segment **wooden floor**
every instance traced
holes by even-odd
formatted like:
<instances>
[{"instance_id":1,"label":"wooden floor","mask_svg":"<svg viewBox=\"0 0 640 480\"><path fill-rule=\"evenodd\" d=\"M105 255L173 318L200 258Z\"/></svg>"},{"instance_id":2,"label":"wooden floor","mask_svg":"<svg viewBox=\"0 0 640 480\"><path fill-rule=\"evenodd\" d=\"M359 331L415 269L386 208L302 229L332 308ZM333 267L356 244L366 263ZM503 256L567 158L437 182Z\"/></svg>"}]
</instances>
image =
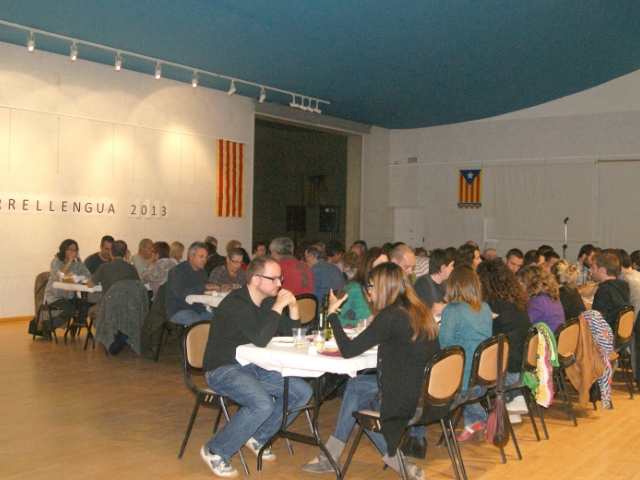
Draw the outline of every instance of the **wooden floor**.
<instances>
[{"instance_id":1,"label":"wooden floor","mask_svg":"<svg viewBox=\"0 0 640 480\"><path fill-rule=\"evenodd\" d=\"M201 408L183 459L176 459L195 398L184 386L177 344L170 345L158 363L140 359L127 349L119 357L106 357L100 344L95 350L82 351L84 337L57 345L39 338L34 341L26 334L27 324L0 325L0 365L2 380L0 399L0 479L203 479L214 477L199 457L199 449L210 437L216 410ZM613 396L615 409L602 414L589 409L578 409L579 427L565 420L557 402L546 415L551 440L536 442L529 422L515 427L524 460L517 460L512 444L506 447L508 464L501 464L498 450L486 443L461 446L469 479L504 479L549 477L556 479L621 479L640 478L636 449L640 441L640 397L631 402L617 376ZM254 455L244 449L253 479L333 478L329 473L321 476L303 473L298 467L317 454L317 448L294 443L295 455L290 457L282 440L274 446L278 461L265 464L262 472L256 472ZM364 438L347 475L349 479L398 478L394 472L382 470L379 454L368 440ZM429 445L426 461L420 462L428 478L455 478L445 448L435 448L438 430L434 425L426 430ZM321 413L322 437L327 439L333 429L340 403L339 399L325 403ZM309 431L302 417L293 424L298 431ZM236 455L232 460L235 467L242 470Z\"/></svg>"}]
</instances>

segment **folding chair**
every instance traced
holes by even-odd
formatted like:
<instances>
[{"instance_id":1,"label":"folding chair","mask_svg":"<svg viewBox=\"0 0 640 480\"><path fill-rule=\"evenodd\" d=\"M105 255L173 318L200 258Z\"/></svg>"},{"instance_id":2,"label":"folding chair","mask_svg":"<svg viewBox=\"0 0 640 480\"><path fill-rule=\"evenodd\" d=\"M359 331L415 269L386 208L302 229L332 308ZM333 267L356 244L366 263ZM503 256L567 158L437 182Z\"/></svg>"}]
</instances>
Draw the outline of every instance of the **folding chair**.
<instances>
[{"instance_id":1,"label":"folding chair","mask_svg":"<svg viewBox=\"0 0 640 480\"><path fill-rule=\"evenodd\" d=\"M580 333L580 324L578 318L574 318L565 321L555 330L559 366L555 368L553 374L556 381L558 392L560 393L566 415L568 420L573 420L574 425L577 426L577 420L568 391L566 384L566 378L565 369L574 364L576 360L575 356L578 344Z\"/></svg>"},{"instance_id":2,"label":"folding chair","mask_svg":"<svg viewBox=\"0 0 640 480\"><path fill-rule=\"evenodd\" d=\"M619 355L618 360L618 364L621 370L628 390L630 394L630 399L634 400L633 389L633 376L631 362L631 354L630 349L633 338L633 333L635 314L633 305L622 309L617 316L615 331L614 351Z\"/></svg>"},{"instance_id":3,"label":"folding chair","mask_svg":"<svg viewBox=\"0 0 640 480\"><path fill-rule=\"evenodd\" d=\"M214 407L218 405L220 410L212 433L216 433L220 417L220 411L224 414L226 421L230 419L226 406L227 397L219 394L207 387L202 388L197 386L192 379L192 373L197 372L202 372L204 356L209 334L210 325L210 321L198 321L187 327L186 332L183 338L183 367L186 386L196 395L196 400L179 454L178 459L181 459L190 435L200 404ZM249 476L249 472L242 451L237 450L246 475Z\"/></svg>"},{"instance_id":4,"label":"folding chair","mask_svg":"<svg viewBox=\"0 0 640 480\"><path fill-rule=\"evenodd\" d=\"M459 346L450 346L433 356L427 363L424 374L421 397L414 416L409 422L396 453L400 462L402 476L406 480L406 470L401 449L407 438L411 427L418 425L426 425L433 422L439 421L456 478L460 479L461 472L463 480L467 478L454 430L451 421L451 408L457 396L461 390L464 373L465 353L463 348ZM379 412L367 410L352 413L360 426L341 473L343 479L365 429L376 432L380 432Z\"/></svg>"}]
</instances>

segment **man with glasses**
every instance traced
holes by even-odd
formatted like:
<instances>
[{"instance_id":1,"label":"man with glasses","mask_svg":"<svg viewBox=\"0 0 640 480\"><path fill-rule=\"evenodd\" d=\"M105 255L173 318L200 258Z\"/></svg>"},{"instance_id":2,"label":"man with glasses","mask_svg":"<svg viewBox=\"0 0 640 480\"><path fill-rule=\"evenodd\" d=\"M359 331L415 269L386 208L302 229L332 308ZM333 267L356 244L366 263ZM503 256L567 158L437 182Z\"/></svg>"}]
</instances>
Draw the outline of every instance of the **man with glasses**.
<instances>
[{"instance_id":1,"label":"man with glasses","mask_svg":"<svg viewBox=\"0 0 640 480\"><path fill-rule=\"evenodd\" d=\"M221 395L225 395L242 406L225 426L202 447L200 455L215 475L222 477L237 477L238 473L230 463L230 458L245 444L256 456L262 447L279 429L282 421L284 379L280 373L263 369L253 364L242 366L236 360L236 347L250 343L264 348L276 333L291 335L291 328L300 327L298 306L295 298L291 292L282 288L281 268L274 258L265 256L255 258L249 265L246 273L247 283L242 288L232 291L220 304L212 321L203 363L206 381L210 388ZM312 392L308 384L300 378L290 378L288 393L288 410L299 408L307 403ZM269 448L263 452L263 461L276 461L275 454ZM288 306L289 312L288 316L282 313ZM289 424L296 415L288 417Z\"/></svg>"},{"instance_id":2,"label":"man with glasses","mask_svg":"<svg viewBox=\"0 0 640 480\"><path fill-rule=\"evenodd\" d=\"M246 276L244 271L241 267L243 262L243 251L239 248L231 248L228 253L226 260L226 264L213 269L209 277L209 283L215 286L214 290L223 292L227 292L234 289L239 288L246 284Z\"/></svg>"}]
</instances>

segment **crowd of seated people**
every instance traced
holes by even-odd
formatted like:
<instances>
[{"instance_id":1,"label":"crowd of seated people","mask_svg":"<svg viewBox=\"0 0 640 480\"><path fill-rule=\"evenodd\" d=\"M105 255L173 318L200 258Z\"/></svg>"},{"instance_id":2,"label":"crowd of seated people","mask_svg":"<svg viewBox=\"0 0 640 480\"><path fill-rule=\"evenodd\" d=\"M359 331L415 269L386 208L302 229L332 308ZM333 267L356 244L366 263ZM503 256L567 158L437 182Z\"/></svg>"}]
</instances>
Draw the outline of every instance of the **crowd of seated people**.
<instances>
[{"instance_id":1,"label":"crowd of seated people","mask_svg":"<svg viewBox=\"0 0 640 480\"><path fill-rule=\"evenodd\" d=\"M350 380L344 393L338 422L326 446L334 461L339 461L354 424L353 412L364 407L380 411L384 433L370 435L386 464L399 472L395 450L417 403L422 370L433 353L454 344L466 349L462 394L468 390L473 352L485 340L502 332L509 340L506 385L514 383L520 375L525 337L532 326L542 321L552 333L567 320L592 309L599 312L613 330L618 313L626 306L640 307L640 250L631 254L619 249L600 250L592 245L583 246L574 262L566 261L548 245L523 253L519 248L508 249L502 259L492 247L482 252L472 240L456 248L414 249L400 242L370 247L360 239L346 251L339 242L302 241L296 248L291 238L282 237L253 245L252 258L236 239L226 243L225 256L218 254L218 241L212 235L187 247L178 242L140 240L137 255L131 256L124 241L103 236L99 251L87 259L87 266L80 260L78 243L64 239L51 263L51 275L45 291L46 302L61 312L47 327L48 332L69 323L74 314L73 292L53 288L53 281L74 275L84 277L90 286L100 284L105 294L118 280L133 279L148 284L154 296L164 284L167 320L186 326L202 319L213 322L205 356L205 377L210 387L245 406L199 453L215 475L222 477L238 476L230 458L243 444L257 454L281 420L280 376L251 364L241 368L233 357L236 346L247 342L264 347L277 332L283 334L299 324L296 295L315 294L320 304L326 295L329 300L329 320L343 358L355 357L372 346L379 345L379 368L385 375L362 375ZM460 443L483 439L487 412L478 404L469 404L464 411L464 429L456 436ZM424 429L414 427L403 450L407 457L425 459ZM214 313L200 303L187 303L187 297L211 291L228 293ZM307 402L311 393L305 382L294 382L289 399L291 409ZM513 424L528 410L522 395L507 396L507 409ZM323 453L302 467L306 472L321 473L334 471L328 458ZM425 478L421 468L409 463L408 478ZM342 329L368 326L352 341ZM267 448L262 460L275 461L275 455ZM250 411L261 411L261 415L249 416ZM584 299L593 294L592 305Z\"/></svg>"}]
</instances>

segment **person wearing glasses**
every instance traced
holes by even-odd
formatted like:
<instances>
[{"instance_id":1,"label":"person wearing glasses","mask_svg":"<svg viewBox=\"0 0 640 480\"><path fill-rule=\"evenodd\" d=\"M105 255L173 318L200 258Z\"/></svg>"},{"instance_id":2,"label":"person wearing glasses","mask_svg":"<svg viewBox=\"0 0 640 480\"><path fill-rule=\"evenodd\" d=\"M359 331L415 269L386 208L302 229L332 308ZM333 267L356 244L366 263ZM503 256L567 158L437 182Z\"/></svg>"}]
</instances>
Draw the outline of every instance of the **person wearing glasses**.
<instances>
[{"instance_id":1,"label":"person wearing glasses","mask_svg":"<svg viewBox=\"0 0 640 480\"><path fill-rule=\"evenodd\" d=\"M166 285L165 298L167 317L171 322L184 325L189 325L199 320L210 320L214 314L206 309L205 305L198 303L188 304L185 298L190 295L202 294L206 291L214 290L215 286L208 283L208 277L204 267L207 262L208 250L203 242L193 242L188 250L187 261L181 263L169 271Z\"/></svg>"},{"instance_id":2,"label":"person wearing glasses","mask_svg":"<svg viewBox=\"0 0 640 480\"><path fill-rule=\"evenodd\" d=\"M215 291L227 292L241 287L246 284L246 278L245 271L241 268L243 264L243 252L241 248L236 247L232 247L229 251L226 258L226 264L217 267L213 269L209 277L209 283L213 285Z\"/></svg>"},{"instance_id":3,"label":"person wearing glasses","mask_svg":"<svg viewBox=\"0 0 640 480\"><path fill-rule=\"evenodd\" d=\"M265 347L277 332L286 335L292 335L291 329L300 327L298 306L294 295L281 287L283 278L278 262L269 255L252 259L246 272L247 282L242 288L234 290L222 300L211 323L203 364L207 385L219 394L225 395L242 406L225 426L201 448L200 455L215 475L222 477L235 477L239 474L230 463L230 458L245 444L256 456L262 447L279 429L282 421L284 380L279 372L265 370L253 364L241 365L236 361L236 347L250 343L258 347ZM305 405L311 397L312 389L304 380L292 377L289 381L288 398L288 407L290 411ZM269 448L263 452L262 461L276 461L275 454ZM288 417L289 424L297 415ZM282 312L288 307L288 316Z\"/></svg>"},{"instance_id":4,"label":"person wearing glasses","mask_svg":"<svg viewBox=\"0 0 640 480\"><path fill-rule=\"evenodd\" d=\"M79 248L77 242L72 239L66 239L60 244L59 249L51 262L50 269L50 275L45 289L44 298L45 303L61 311L59 315L52 318L51 323L48 321L42 322L43 334L46 338L50 338L51 332L55 329L65 326L69 320L75 313L75 307L71 300L75 297L75 292L53 288L53 283L76 276L81 276L89 279L91 275L85 264L80 260L79 253ZM77 329L72 325L70 332L73 337Z\"/></svg>"}]
</instances>

